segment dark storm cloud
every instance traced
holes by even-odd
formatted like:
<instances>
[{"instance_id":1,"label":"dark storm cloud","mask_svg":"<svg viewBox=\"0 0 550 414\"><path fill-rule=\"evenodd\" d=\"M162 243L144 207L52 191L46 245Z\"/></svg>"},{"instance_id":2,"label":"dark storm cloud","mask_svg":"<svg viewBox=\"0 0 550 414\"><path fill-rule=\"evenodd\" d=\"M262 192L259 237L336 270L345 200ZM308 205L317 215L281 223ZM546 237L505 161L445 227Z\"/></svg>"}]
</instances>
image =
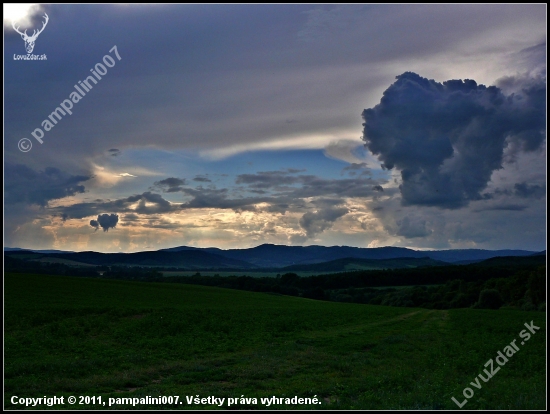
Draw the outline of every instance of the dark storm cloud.
<instances>
[{"instance_id":1,"label":"dark storm cloud","mask_svg":"<svg viewBox=\"0 0 550 414\"><path fill-rule=\"evenodd\" d=\"M514 194L520 197L525 198L532 198L539 199L545 196L545 187L540 185L529 185L524 182L522 183L516 183L514 187Z\"/></svg>"},{"instance_id":2,"label":"dark storm cloud","mask_svg":"<svg viewBox=\"0 0 550 414\"><path fill-rule=\"evenodd\" d=\"M384 191L383 187L379 185L375 185L374 187L373 185L373 190L378 192L382 192Z\"/></svg>"},{"instance_id":3,"label":"dark storm cloud","mask_svg":"<svg viewBox=\"0 0 550 414\"><path fill-rule=\"evenodd\" d=\"M90 224L96 230L100 227L106 232L110 228L115 228L118 222L119 218L117 214L101 214L97 216L97 220L90 220Z\"/></svg>"},{"instance_id":4,"label":"dark storm cloud","mask_svg":"<svg viewBox=\"0 0 550 414\"><path fill-rule=\"evenodd\" d=\"M85 192L85 187L81 183L90 179L90 176L80 175L72 175L57 168L53 167L48 167L41 171L36 171L29 167L21 164L16 164L6 163L4 170L5 175L4 188L4 200L6 204L20 203L35 204L43 207L47 206L49 201L66 197Z\"/></svg>"},{"instance_id":5,"label":"dark storm cloud","mask_svg":"<svg viewBox=\"0 0 550 414\"><path fill-rule=\"evenodd\" d=\"M441 83L429 80L411 72L407 72L397 77L397 81L386 90L379 104L363 112L364 126L364 139L369 150L379 158L383 167L389 169L396 168L401 171L402 183L400 187L403 205L424 205L452 209L466 206L470 201L481 199L480 192L485 189L494 170L502 168L504 150L507 145L512 145L523 151L533 151L539 149L544 140L546 83L540 78L522 82L523 86L515 94L505 95L498 87L479 85L473 80L451 80Z\"/></svg>"},{"instance_id":6,"label":"dark storm cloud","mask_svg":"<svg viewBox=\"0 0 550 414\"><path fill-rule=\"evenodd\" d=\"M320 210L316 212L308 212L304 214L300 220L300 225L306 232L308 238L313 237L327 229L329 229L337 219L343 216L349 212L348 208L341 207L339 208L328 208Z\"/></svg>"}]
</instances>

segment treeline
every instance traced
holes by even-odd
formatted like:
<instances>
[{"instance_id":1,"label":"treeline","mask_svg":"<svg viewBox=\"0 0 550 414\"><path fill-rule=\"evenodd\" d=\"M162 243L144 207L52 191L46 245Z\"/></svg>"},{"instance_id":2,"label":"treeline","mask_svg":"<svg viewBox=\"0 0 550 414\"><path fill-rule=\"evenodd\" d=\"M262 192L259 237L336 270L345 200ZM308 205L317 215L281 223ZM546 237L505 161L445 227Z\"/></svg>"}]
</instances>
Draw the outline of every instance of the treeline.
<instances>
[{"instance_id":1,"label":"treeline","mask_svg":"<svg viewBox=\"0 0 550 414\"><path fill-rule=\"evenodd\" d=\"M419 307L433 309L465 308L470 307L482 309L498 309L503 306L508 306L526 310L536 310L545 311L546 293L546 270L543 265L534 270L525 270L519 271L509 277L493 278L468 282L463 279L448 280L444 285L430 286L418 286L402 288L386 288L382 289L362 288L337 289L324 292L333 301L362 303L403 307Z\"/></svg>"},{"instance_id":2,"label":"treeline","mask_svg":"<svg viewBox=\"0 0 550 414\"><path fill-rule=\"evenodd\" d=\"M534 259L513 258L460 266L455 265L404 269L359 271L306 277L301 277L294 273L286 273L277 277L223 276L201 276L198 272L192 276L178 276L164 277L160 269L119 266L99 266L92 268L78 268L62 264L27 261L5 256L5 271L12 272L51 274L86 277L99 277L112 279L170 283L182 283L295 296L312 299L380 305L444 309L472 307L490 309L497 309L503 306L511 306L527 310L545 310L546 292L546 279L545 256Z\"/></svg>"},{"instance_id":3,"label":"treeline","mask_svg":"<svg viewBox=\"0 0 550 414\"><path fill-rule=\"evenodd\" d=\"M442 284L431 283L436 286L387 287L379 288L373 286L383 286L379 278L383 275L348 274L301 277L293 273L288 273L276 278L256 278L245 276L200 276L152 277L148 281L191 284L288 295L320 300L404 307L420 307L432 309L442 309L461 308L498 309L503 306L510 306L525 310L538 310L545 311L546 291L546 266L525 269L509 268L499 273L502 277L490 277L499 274L498 269L487 267L484 272L476 272L477 268L473 267L474 272L461 274L462 278L450 279L455 273L448 274L438 273L446 282ZM402 279L410 277L411 269L391 271L381 271L392 275L385 286L399 286L405 284ZM408 278L408 284L414 284L413 280ZM345 288L344 280L350 283ZM378 273L378 271L370 271L365 273Z\"/></svg>"},{"instance_id":4,"label":"treeline","mask_svg":"<svg viewBox=\"0 0 550 414\"><path fill-rule=\"evenodd\" d=\"M28 273L43 274L87 277L98 277L99 275L96 266L84 267L76 267L58 263L51 263L25 260L12 257L8 255L4 255L4 272Z\"/></svg>"}]
</instances>

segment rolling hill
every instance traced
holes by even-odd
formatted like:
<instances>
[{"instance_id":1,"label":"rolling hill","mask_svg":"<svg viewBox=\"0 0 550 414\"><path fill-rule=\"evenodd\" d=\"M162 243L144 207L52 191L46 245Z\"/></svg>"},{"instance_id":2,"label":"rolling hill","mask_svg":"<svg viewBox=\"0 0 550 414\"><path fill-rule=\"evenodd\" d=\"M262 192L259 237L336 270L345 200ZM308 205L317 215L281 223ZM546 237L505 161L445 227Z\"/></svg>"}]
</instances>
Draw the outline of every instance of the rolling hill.
<instances>
[{"instance_id":1,"label":"rolling hill","mask_svg":"<svg viewBox=\"0 0 550 414\"><path fill-rule=\"evenodd\" d=\"M466 309L437 310L329 302L293 297L210 287L12 273L5 273L5 317L4 410L25 409L13 396L35 397L38 404L31 409L93 410L164 409L243 409L428 410L457 409L453 396L463 401L462 392L481 370L486 361L514 339L521 348L495 378L478 390L465 408L472 410L543 410L546 406L546 330L544 313ZM261 397L317 397L318 404L262 404ZM185 396L223 396L225 404L189 404ZM523 346L518 335L527 320L541 329ZM149 404L145 396L179 396L180 404ZM64 402L49 408L41 398L45 395L65 396ZM145 401L134 406L122 403L111 406L109 402L121 397ZM228 404L228 398L242 395L258 402ZM77 405L70 405L67 396L89 396ZM106 405L97 404L97 398L102 398Z\"/></svg>"},{"instance_id":2,"label":"rolling hill","mask_svg":"<svg viewBox=\"0 0 550 414\"><path fill-rule=\"evenodd\" d=\"M295 270L299 268L286 269L290 266L301 266L299 270L328 271L327 266L341 271L355 269L399 268L404 266L415 267L415 262L395 261L395 259L424 260L431 260L430 264L419 265L436 265L442 262L458 264L472 263L500 256L529 256L542 253L523 250L486 250L476 249L429 251L418 251L406 248L394 247L362 248L343 246L292 246L263 244L253 248L224 250L216 248L199 248L183 246L155 251L147 251L132 253L71 252L26 250L15 248L4 248L4 255L26 260L35 260L64 263L91 265L108 265L163 267L173 267L191 269L276 269ZM333 261L354 259L356 264L334 263L326 264ZM388 262L371 263L360 261L384 260ZM325 266L313 266L321 263Z\"/></svg>"},{"instance_id":3,"label":"rolling hill","mask_svg":"<svg viewBox=\"0 0 550 414\"><path fill-rule=\"evenodd\" d=\"M288 266L321 263L339 259L351 258L362 259L426 258L451 263L462 261L479 261L499 256L528 256L536 252L523 250L498 250L466 249L422 251L418 251L406 248L396 247L363 248L344 246L291 246L267 244L263 244L257 247L246 249L236 249L224 250L216 248L206 248L202 249L184 246L161 250L170 252L187 251L205 251L229 258L248 262L258 267L269 268L280 268Z\"/></svg>"},{"instance_id":4,"label":"rolling hill","mask_svg":"<svg viewBox=\"0 0 550 414\"><path fill-rule=\"evenodd\" d=\"M225 257L202 251L189 251L184 250L176 252L154 251L131 253L110 253L86 252L44 254L21 251L11 252L4 253L12 257L29 260L48 261L45 259L59 261L70 261L73 265L83 264L87 265L126 266L174 267L182 267L190 269L227 268L239 268L246 269L256 267L249 263L242 261Z\"/></svg>"}]
</instances>

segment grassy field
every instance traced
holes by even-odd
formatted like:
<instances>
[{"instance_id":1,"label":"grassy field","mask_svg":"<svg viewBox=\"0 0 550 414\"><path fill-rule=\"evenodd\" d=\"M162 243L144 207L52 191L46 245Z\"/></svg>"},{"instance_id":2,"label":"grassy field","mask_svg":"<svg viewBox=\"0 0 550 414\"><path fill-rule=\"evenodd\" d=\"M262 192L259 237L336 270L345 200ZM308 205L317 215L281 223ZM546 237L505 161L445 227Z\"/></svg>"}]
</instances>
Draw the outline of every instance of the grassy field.
<instances>
[{"instance_id":1,"label":"grassy field","mask_svg":"<svg viewBox=\"0 0 550 414\"><path fill-rule=\"evenodd\" d=\"M249 271L245 270L237 271L206 271L203 270L199 271L162 271L163 276L169 277L174 276L194 276L197 272L204 276L235 276L264 277L269 277L274 278L288 272L286 271L260 272L256 271ZM297 272L291 272L297 274L302 277L306 277L313 276L320 274L319 272L311 271L299 271ZM335 272L325 272L324 274L337 273Z\"/></svg>"},{"instance_id":2,"label":"grassy field","mask_svg":"<svg viewBox=\"0 0 550 414\"><path fill-rule=\"evenodd\" d=\"M258 398L258 404L233 405L229 408L266 408L260 402L262 397L318 397L321 405L273 405L268 408L329 409L458 409L451 397L463 402L463 388L472 388L475 393L463 409L546 409L546 342L545 313L462 309L443 311L326 302L268 294L177 284L162 284L8 273L4 277L5 296L4 343L5 409L21 409L25 406L11 404L12 397L73 396L101 396L106 403L111 398L158 396L179 396L180 405L137 405L133 407L150 409L223 408L212 404L188 405L184 396L236 398ZM485 369L484 365L525 329L524 323L532 321L541 328L490 380L478 389L469 384ZM132 409L131 405L112 405L79 405L37 406L32 409Z\"/></svg>"}]
</instances>

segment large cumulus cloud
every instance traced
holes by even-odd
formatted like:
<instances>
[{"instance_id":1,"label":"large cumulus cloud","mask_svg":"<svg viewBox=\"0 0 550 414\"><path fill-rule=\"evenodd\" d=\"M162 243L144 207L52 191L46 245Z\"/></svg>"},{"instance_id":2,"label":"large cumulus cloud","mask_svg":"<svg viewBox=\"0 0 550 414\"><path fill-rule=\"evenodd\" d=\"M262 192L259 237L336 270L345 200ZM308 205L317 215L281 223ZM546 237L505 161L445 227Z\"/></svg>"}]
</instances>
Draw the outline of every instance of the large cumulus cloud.
<instances>
[{"instance_id":1,"label":"large cumulus cloud","mask_svg":"<svg viewBox=\"0 0 550 414\"><path fill-rule=\"evenodd\" d=\"M363 112L364 140L368 149L382 162L383 168L400 170L402 181L400 188L403 204L433 206L451 209L463 207L471 201L483 198L482 194L495 170L502 168L504 151L508 146L516 151L536 151L544 141L546 84L543 78L525 80L519 77L514 84L516 92L506 95L499 87L479 85L473 80L451 80L440 83L422 77L412 72L407 72L397 77L397 81L386 90L379 104Z\"/></svg>"}]
</instances>

